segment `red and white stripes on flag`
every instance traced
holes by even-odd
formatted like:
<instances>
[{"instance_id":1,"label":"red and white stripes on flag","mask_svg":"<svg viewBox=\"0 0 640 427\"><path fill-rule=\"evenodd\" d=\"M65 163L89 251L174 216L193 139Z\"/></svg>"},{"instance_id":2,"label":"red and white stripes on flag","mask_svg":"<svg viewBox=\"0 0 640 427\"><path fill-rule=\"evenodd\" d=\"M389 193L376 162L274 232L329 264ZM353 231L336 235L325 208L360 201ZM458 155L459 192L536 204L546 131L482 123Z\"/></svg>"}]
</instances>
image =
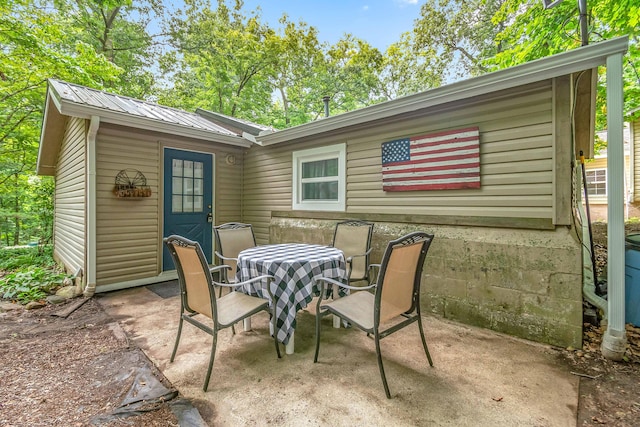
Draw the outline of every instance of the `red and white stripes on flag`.
<instances>
[{"instance_id":1,"label":"red and white stripes on flag","mask_svg":"<svg viewBox=\"0 0 640 427\"><path fill-rule=\"evenodd\" d=\"M386 142L382 144L382 163L383 191L443 190L480 188L479 127L471 127L463 129L434 133Z\"/></svg>"}]
</instances>

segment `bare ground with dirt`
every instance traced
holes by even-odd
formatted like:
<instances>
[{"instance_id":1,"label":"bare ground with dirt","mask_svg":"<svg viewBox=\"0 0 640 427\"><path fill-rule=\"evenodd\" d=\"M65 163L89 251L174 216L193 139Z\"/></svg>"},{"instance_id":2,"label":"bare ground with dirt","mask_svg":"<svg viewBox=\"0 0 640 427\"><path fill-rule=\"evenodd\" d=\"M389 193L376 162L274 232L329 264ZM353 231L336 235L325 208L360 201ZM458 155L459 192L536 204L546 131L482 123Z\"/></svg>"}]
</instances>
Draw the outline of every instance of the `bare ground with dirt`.
<instances>
[{"instance_id":1,"label":"bare ground with dirt","mask_svg":"<svg viewBox=\"0 0 640 427\"><path fill-rule=\"evenodd\" d=\"M137 368L151 365L142 351L130 345L126 337L118 332L118 328L95 301L89 300L65 319L51 315L63 307L50 305L38 310L10 309L6 302L1 305L6 311L0 310L0 426L85 426L96 425L113 427L122 426L178 426L178 421L167 404L151 404L140 409L141 414L127 417L113 417L108 416L118 408L133 384ZM162 381L162 375L156 371L156 375Z\"/></svg>"}]
</instances>

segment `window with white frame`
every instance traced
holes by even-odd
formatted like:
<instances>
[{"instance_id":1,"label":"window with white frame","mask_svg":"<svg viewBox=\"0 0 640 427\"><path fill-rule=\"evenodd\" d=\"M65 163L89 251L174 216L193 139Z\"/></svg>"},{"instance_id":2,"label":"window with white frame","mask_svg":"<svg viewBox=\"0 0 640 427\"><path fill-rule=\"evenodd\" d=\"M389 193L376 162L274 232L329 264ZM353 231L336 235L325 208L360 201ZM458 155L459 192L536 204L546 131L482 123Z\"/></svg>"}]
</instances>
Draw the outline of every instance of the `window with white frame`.
<instances>
[{"instance_id":1,"label":"window with white frame","mask_svg":"<svg viewBox=\"0 0 640 427\"><path fill-rule=\"evenodd\" d=\"M346 155L346 144L338 144L329 146L293 152L293 201L292 205L294 210L345 211Z\"/></svg>"},{"instance_id":2,"label":"window with white frame","mask_svg":"<svg viewBox=\"0 0 640 427\"><path fill-rule=\"evenodd\" d=\"M607 169L593 169L591 170L587 170L585 171L587 183L587 190L589 196L606 196L607 194L606 188L607 184Z\"/></svg>"}]
</instances>

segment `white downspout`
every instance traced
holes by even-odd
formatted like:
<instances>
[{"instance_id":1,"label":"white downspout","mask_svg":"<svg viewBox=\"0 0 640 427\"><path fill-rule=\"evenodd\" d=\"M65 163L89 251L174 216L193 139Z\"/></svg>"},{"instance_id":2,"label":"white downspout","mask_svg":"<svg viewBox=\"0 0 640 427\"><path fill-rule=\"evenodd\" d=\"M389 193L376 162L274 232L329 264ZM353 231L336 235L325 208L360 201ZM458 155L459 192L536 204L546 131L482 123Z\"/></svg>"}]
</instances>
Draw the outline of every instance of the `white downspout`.
<instances>
[{"instance_id":1,"label":"white downspout","mask_svg":"<svg viewBox=\"0 0 640 427\"><path fill-rule=\"evenodd\" d=\"M625 244L624 221L624 170L623 117L623 101L622 54L618 53L607 57L606 65L607 93L607 170L609 175L607 181L608 213L608 277L607 281L608 301L608 321L601 347L602 354L607 358L613 360L622 360L626 349L625 312Z\"/></svg>"},{"instance_id":2,"label":"white downspout","mask_svg":"<svg viewBox=\"0 0 640 427\"><path fill-rule=\"evenodd\" d=\"M92 116L87 137L87 176L86 199L87 218L86 229L86 245L87 254L86 277L86 286L83 293L85 297L91 297L95 294L96 284L96 236L97 232L96 227L96 192L97 188L96 167L96 137L100 122L99 116Z\"/></svg>"}]
</instances>

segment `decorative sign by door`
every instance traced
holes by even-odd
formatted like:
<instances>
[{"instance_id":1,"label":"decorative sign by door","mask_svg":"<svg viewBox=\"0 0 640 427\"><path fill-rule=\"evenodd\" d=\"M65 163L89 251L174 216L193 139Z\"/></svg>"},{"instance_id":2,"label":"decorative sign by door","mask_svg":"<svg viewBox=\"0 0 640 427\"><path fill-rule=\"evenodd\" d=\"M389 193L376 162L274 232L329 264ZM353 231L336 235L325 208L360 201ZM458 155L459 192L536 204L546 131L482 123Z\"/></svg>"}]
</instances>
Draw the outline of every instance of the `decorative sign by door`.
<instances>
[{"instance_id":1,"label":"decorative sign by door","mask_svg":"<svg viewBox=\"0 0 640 427\"><path fill-rule=\"evenodd\" d=\"M389 141L382 144L382 165L383 191L390 191L446 190L480 188L479 127L471 127L457 130L453 130Z\"/></svg>"}]
</instances>

